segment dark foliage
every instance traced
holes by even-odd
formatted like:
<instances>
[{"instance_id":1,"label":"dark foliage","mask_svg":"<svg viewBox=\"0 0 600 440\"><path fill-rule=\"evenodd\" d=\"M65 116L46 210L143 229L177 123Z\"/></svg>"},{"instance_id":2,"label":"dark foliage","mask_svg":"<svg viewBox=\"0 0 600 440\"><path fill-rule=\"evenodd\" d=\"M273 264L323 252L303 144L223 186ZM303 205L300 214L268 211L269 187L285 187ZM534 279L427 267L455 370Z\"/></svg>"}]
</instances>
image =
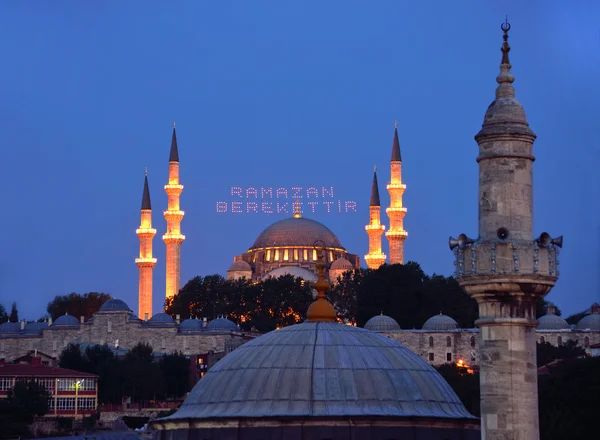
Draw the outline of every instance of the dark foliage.
<instances>
[{"instance_id":1,"label":"dark foliage","mask_svg":"<svg viewBox=\"0 0 600 440\"><path fill-rule=\"evenodd\" d=\"M583 359L569 359L549 367L549 374L539 376L538 380L539 390L540 438L544 440L585 440L597 437L597 427L595 423L595 418L600 407L600 357Z\"/></svg>"},{"instance_id":2,"label":"dark foliage","mask_svg":"<svg viewBox=\"0 0 600 440\"><path fill-rule=\"evenodd\" d=\"M555 346L547 342L541 343L537 343L537 363L538 367L546 365L558 359L570 359L585 356L585 351L582 347L578 346L578 340L570 340L559 346Z\"/></svg>"},{"instance_id":3,"label":"dark foliage","mask_svg":"<svg viewBox=\"0 0 600 440\"><path fill-rule=\"evenodd\" d=\"M542 317L540 316L545 316L547 307L551 306L555 308L555 313L557 316L561 316L562 314L561 310L553 303L549 301L547 301L542 297L541 297L537 300L536 305L536 319Z\"/></svg>"},{"instance_id":4,"label":"dark foliage","mask_svg":"<svg viewBox=\"0 0 600 440\"><path fill-rule=\"evenodd\" d=\"M10 390L6 399L0 399L0 438L11 438L28 435L28 425L33 421L36 416L43 416L48 410L48 401L50 395L43 386L32 380L30 381L17 381L13 390Z\"/></svg>"},{"instance_id":5,"label":"dark foliage","mask_svg":"<svg viewBox=\"0 0 600 440\"><path fill-rule=\"evenodd\" d=\"M584 311L568 316L566 319L567 323L571 325L575 324L576 325L580 320L586 316L586 311Z\"/></svg>"},{"instance_id":6,"label":"dark foliage","mask_svg":"<svg viewBox=\"0 0 600 440\"><path fill-rule=\"evenodd\" d=\"M111 298L110 294L94 292L90 292L85 294L72 293L68 295L56 296L47 306L47 311L54 321L59 317L67 313L78 318L83 315L87 320L107 301Z\"/></svg>"},{"instance_id":7,"label":"dark foliage","mask_svg":"<svg viewBox=\"0 0 600 440\"><path fill-rule=\"evenodd\" d=\"M438 371L454 390L467 410L476 417L480 417L480 378L478 372L469 373L468 368L449 363L437 367Z\"/></svg>"},{"instance_id":8,"label":"dark foliage","mask_svg":"<svg viewBox=\"0 0 600 440\"><path fill-rule=\"evenodd\" d=\"M165 388L164 390L167 398L176 398L185 394L189 389L190 361L186 356L180 353L163 356L160 360L159 365L164 381Z\"/></svg>"},{"instance_id":9,"label":"dark foliage","mask_svg":"<svg viewBox=\"0 0 600 440\"><path fill-rule=\"evenodd\" d=\"M13 302L11 307L11 311L9 317L9 322L14 323L19 322L18 311L16 302Z\"/></svg>"},{"instance_id":10,"label":"dark foliage","mask_svg":"<svg viewBox=\"0 0 600 440\"><path fill-rule=\"evenodd\" d=\"M8 321L9 318L7 313L6 310L2 304L0 304L0 324L2 324Z\"/></svg>"}]
</instances>

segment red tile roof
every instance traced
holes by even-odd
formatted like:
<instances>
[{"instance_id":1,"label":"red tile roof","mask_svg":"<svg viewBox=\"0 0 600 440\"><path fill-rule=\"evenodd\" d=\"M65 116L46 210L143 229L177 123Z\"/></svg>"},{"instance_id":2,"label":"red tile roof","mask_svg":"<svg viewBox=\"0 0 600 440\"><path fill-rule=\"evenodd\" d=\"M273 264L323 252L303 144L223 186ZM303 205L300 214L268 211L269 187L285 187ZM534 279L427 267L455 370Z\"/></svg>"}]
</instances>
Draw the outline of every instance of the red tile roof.
<instances>
[{"instance_id":1,"label":"red tile roof","mask_svg":"<svg viewBox=\"0 0 600 440\"><path fill-rule=\"evenodd\" d=\"M0 377L54 377L58 378L62 377L67 378L98 377L98 376L90 373L82 372L66 369L41 365L19 364L5 364L0 366Z\"/></svg>"}]
</instances>

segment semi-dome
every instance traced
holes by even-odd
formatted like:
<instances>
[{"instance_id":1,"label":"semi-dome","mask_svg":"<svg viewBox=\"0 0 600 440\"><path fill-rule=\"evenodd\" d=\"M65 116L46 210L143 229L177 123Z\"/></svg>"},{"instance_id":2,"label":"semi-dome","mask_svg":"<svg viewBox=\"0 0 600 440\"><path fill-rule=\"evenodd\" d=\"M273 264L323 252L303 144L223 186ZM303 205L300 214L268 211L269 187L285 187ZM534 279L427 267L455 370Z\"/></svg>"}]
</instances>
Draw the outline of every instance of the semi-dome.
<instances>
[{"instance_id":1,"label":"semi-dome","mask_svg":"<svg viewBox=\"0 0 600 440\"><path fill-rule=\"evenodd\" d=\"M187 319L182 322L179 326L180 331L184 332L189 331L195 331L202 330L202 321L197 319Z\"/></svg>"},{"instance_id":2,"label":"semi-dome","mask_svg":"<svg viewBox=\"0 0 600 440\"><path fill-rule=\"evenodd\" d=\"M455 330L459 328L458 323L452 318L441 313L438 315L436 315L428 319L423 325L422 329L430 331L442 331Z\"/></svg>"},{"instance_id":3,"label":"semi-dome","mask_svg":"<svg viewBox=\"0 0 600 440\"><path fill-rule=\"evenodd\" d=\"M271 271L266 274L262 279L263 280L270 278L278 278L282 276L289 275L295 277L300 278L306 281L313 282L317 281L317 277L315 273L307 269L296 266L282 266Z\"/></svg>"},{"instance_id":4,"label":"semi-dome","mask_svg":"<svg viewBox=\"0 0 600 440\"><path fill-rule=\"evenodd\" d=\"M314 220L301 217L294 217L281 220L274 223L263 231L255 241L251 249L259 248L285 246L312 247L317 240L322 240L327 248L335 248L345 250L336 236L332 231L322 224Z\"/></svg>"},{"instance_id":5,"label":"semi-dome","mask_svg":"<svg viewBox=\"0 0 600 440\"><path fill-rule=\"evenodd\" d=\"M365 329L328 322L305 322L268 333L242 345L213 366L197 384L177 412L159 422L176 422L180 420L190 423L226 418L325 417L384 417L472 419L458 397L437 371L412 352L397 342Z\"/></svg>"},{"instance_id":6,"label":"semi-dome","mask_svg":"<svg viewBox=\"0 0 600 440\"><path fill-rule=\"evenodd\" d=\"M569 329L569 325L566 320L555 314L557 310L553 307L548 307L546 314L538 319L537 329L542 330L552 330Z\"/></svg>"},{"instance_id":7,"label":"semi-dome","mask_svg":"<svg viewBox=\"0 0 600 440\"><path fill-rule=\"evenodd\" d=\"M250 264L243 260L237 260L229 267L227 271L247 271L251 272L252 270Z\"/></svg>"},{"instance_id":8,"label":"semi-dome","mask_svg":"<svg viewBox=\"0 0 600 440\"><path fill-rule=\"evenodd\" d=\"M59 326L79 326L80 322L77 318L71 315L66 314L57 318L55 322L52 325L52 327Z\"/></svg>"},{"instance_id":9,"label":"semi-dome","mask_svg":"<svg viewBox=\"0 0 600 440\"><path fill-rule=\"evenodd\" d=\"M232 321L228 319L224 318L218 318L209 322L206 328L208 330L222 330L233 331L238 330L238 326Z\"/></svg>"},{"instance_id":10,"label":"semi-dome","mask_svg":"<svg viewBox=\"0 0 600 440\"><path fill-rule=\"evenodd\" d=\"M116 299L111 299L107 301L100 307L99 311L103 312L126 311L128 312L131 311L127 304L123 301L115 298Z\"/></svg>"},{"instance_id":11,"label":"semi-dome","mask_svg":"<svg viewBox=\"0 0 600 440\"><path fill-rule=\"evenodd\" d=\"M349 261L345 258L341 257L336 260L331 264L330 269L331 270L353 270L354 268L351 262Z\"/></svg>"},{"instance_id":12,"label":"semi-dome","mask_svg":"<svg viewBox=\"0 0 600 440\"><path fill-rule=\"evenodd\" d=\"M600 304L594 303L591 308L591 314L584 317L577 323L577 330L585 330L600 331Z\"/></svg>"},{"instance_id":13,"label":"semi-dome","mask_svg":"<svg viewBox=\"0 0 600 440\"><path fill-rule=\"evenodd\" d=\"M382 314L370 318L364 326L365 329L376 332L400 330L401 329L397 321L390 317Z\"/></svg>"}]
</instances>

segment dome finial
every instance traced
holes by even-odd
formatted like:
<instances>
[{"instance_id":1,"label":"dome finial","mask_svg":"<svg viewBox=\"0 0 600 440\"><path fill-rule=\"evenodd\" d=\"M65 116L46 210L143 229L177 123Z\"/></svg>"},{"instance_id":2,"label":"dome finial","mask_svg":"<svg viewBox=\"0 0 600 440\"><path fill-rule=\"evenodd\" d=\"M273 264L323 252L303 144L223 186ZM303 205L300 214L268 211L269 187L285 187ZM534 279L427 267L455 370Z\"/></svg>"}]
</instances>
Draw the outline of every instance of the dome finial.
<instances>
[{"instance_id":1,"label":"dome finial","mask_svg":"<svg viewBox=\"0 0 600 440\"><path fill-rule=\"evenodd\" d=\"M299 203L299 202L297 199L294 203L294 212L293 217L296 218L302 218L302 216L300 212Z\"/></svg>"},{"instance_id":2,"label":"dome finial","mask_svg":"<svg viewBox=\"0 0 600 440\"><path fill-rule=\"evenodd\" d=\"M510 46L508 42L508 32L512 28L506 17L504 24L502 22L501 28L503 32L503 43L501 48L502 54L502 58L500 68L500 73L497 77L496 80L499 85L496 90L496 98L514 97L515 93L512 84L514 81L514 77L510 71L511 67L509 58Z\"/></svg>"},{"instance_id":3,"label":"dome finial","mask_svg":"<svg viewBox=\"0 0 600 440\"><path fill-rule=\"evenodd\" d=\"M317 298L310 306L307 312L307 320L310 322L335 322L336 318L336 313L334 307L327 301L326 292L329 285L324 276L325 263L323 262L325 251L325 243L321 240L316 240L313 246L317 251L317 262L316 264L318 279L315 283L314 286L317 291Z\"/></svg>"}]
</instances>

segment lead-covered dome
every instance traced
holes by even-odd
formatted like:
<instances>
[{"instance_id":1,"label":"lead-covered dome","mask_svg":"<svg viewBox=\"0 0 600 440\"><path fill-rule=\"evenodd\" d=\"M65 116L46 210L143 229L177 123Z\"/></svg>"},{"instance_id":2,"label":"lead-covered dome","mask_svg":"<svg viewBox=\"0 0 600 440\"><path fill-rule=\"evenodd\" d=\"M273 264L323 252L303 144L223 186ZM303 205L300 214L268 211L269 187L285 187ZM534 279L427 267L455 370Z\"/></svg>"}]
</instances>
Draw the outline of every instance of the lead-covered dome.
<instances>
[{"instance_id":1,"label":"lead-covered dome","mask_svg":"<svg viewBox=\"0 0 600 440\"><path fill-rule=\"evenodd\" d=\"M388 316L382 314L373 317L366 322L364 328L368 330L377 332L386 331L391 331L402 330L396 320Z\"/></svg>"},{"instance_id":2,"label":"lead-covered dome","mask_svg":"<svg viewBox=\"0 0 600 440\"><path fill-rule=\"evenodd\" d=\"M395 341L364 329L328 322L306 322L268 333L242 345L213 366L197 384L175 414L159 421L163 423L182 420L199 422L203 419L299 417L341 417L358 416L463 419L472 418L452 389L438 373L418 356Z\"/></svg>"},{"instance_id":3,"label":"lead-covered dome","mask_svg":"<svg viewBox=\"0 0 600 440\"><path fill-rule=\"evenodd\" d=\"M436 315L428 319L423 325L422 329L430 331L442 331L455 330L459 328L458 323L452 318L446 315L441 314Z\"/></svg>"},{"instance_id":4,"label":"lead-covered dome","mask_svg":"<svg viewBox=\"0 0 600 440\"><path fill-rule=\"evenodd\" d=\"M600 331L600 306L598 303L594 303L591 307L591 314L584 317L578 322L576 328L579 330L585 330Z\"/></svg>"},{"instance_id":5,"label":"lead-covered dome","mask_svg":"<svg viewBox=\"0 0 600 440\"><path fill-rule=\"evenodd\" d=\"M322 240L327 248L335 248L345 250L336 236L332 231L322 224L314 220L300 217L294 217L281 220L271 225L262 232L255 241L251 249L260 248L286 246L312 247L317 240Z\"/></svg>"},{"instance_id":6,"label":"lead-covered dome","mask_svg":"<svg viewBox=\"0 0 600 440\"><path fill-rule=\"evenodd\" d=\"M208 323L206 330L221 330L234 331L238 330L238 326L232 321L225 318L216 318Z\"/></svg>"},{"instance_id":7,"label":"lead-covered dome","mask_svg":"<svg viewBox=\"0 0 600 440\"><path fill-rule=\"evenodd\" d=\"M57 318L55 322L53 323L52 327L75 327L79 326L80 322L77 318L71 315L66 314Z\"/></svg>"},{"instance_id":8,"label":"lead-covered dome","mask_svg":"<svg viewBox=\"0 0 600 440\"><path fill-rule=\"evenodd\" d=\"M557 315L556 314L556 308L551 306L547 308L546 314L538 319L537 329L542 330L552 330L569 329L569 325L566 320Z\"/></svg>"},{"instance_id":9,"label":"lead-covered dome","mask_svg":"<svg viewBox=\"0 0 600 440\"><path fill-rule=\"evenodd\" d=\"M111 299L102 304L99 310L101 312L106 312L125 311L129 312L131 311L127 304L123 301L119 299Z\"/></svg>"}]
</instances>

